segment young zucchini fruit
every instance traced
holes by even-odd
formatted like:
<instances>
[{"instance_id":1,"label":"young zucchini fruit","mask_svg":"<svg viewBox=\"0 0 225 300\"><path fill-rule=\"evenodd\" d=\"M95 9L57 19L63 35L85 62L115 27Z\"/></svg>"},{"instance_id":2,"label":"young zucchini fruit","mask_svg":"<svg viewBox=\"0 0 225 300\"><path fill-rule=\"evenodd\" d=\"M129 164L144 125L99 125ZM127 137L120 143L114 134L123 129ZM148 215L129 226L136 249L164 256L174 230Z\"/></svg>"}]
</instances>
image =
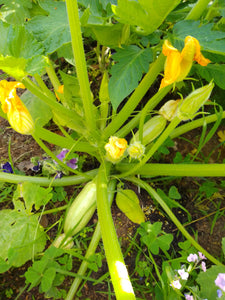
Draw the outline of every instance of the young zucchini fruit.
<instances>
[{"instance_id":1,"label":"young zucchini fruit","mask_svg":"<svg viewBox=\"0 0 225 300\"><path fill-rule=\"evenodd\" d=\"M144 124L143 129L143 139L142 144L145 145L149 144L152 141L160 135L164 129L166 125L167 121L163 116L159 115L153 117ZM137 131L134 136L134 137L131 141L132 144L135 140L136 141L140 140L139 135L139 131Z\"/></svg>"},{"instance_id":2,"label":"young zucchini fruit","mask_svg":"<svg viewBox=\"0 0 225 300\"><path fill-rule=\"evenodd\" d=\"M85 227L92 217L96 209L96 184L94 181L90 181L90 182L86 184L82 190L75 199L69 209L66 215L64 225L64 233L58 236L53 243L53 246L67 249L72 248L73 245L71 237L75 235Z\"/></svg>"},{"instance_id":3,"label":"young zucchini fruit","mask_svg":"<svg viewBox=\"0 0 225 300\"><path fill-rule=\"evenodd\" d=\"M66 235L73 236L86 226L87 224L90 220L94 213L96 209L96 186L95 182L92 181L88 183L85 186L75 199L69 209L66 215L64 226L64 231Z\"/></svg>"}]
</instances>

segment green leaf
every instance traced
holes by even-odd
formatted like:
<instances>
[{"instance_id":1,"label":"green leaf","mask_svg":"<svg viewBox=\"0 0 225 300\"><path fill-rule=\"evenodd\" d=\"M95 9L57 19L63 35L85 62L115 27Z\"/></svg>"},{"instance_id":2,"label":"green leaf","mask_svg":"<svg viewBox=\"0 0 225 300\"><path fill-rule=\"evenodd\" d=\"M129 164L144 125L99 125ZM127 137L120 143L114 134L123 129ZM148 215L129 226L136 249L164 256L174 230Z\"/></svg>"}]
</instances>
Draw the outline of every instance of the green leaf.
<instances>
[{"instance_id":1,"label":"green leaf","mask_svg":"<svg viewBox=\"0 0 225 300\"><path fill-rule=\"evenodd\" d=\"M36 184L28 182L23 182L25 183L18 184L17 189L14 194L13 198L13 202L16 208L20 207L20 211L23 207L27 214L30 214L32 210L33 206L34 206L37 211L41 206L45 205L49 202L53 195L49 192L51 192L52 188L43 188ZM23 203L20 199L22 197L24 200L24 204L21 206L21 203Z\"/></svg>"},{"instance_id":2,"label":"green leaf","mask_svg":"<svg viewBox=\"0 0 225 300\"><path fill-rule=\"evenodd\" d=\"M225 273L225 266L213 266L205 272L201 272L197 278L197 281L201 288L200 291L200 297L202 298L206 298L209 300L213 300L217 299L217 291L219 288L215 285L215 281L219 273Z\"/></svg>"},{"instance_id":3,"label":"green leaf","mask_svg":"<svg viewBox=\"0 0 225 300\"><path fill-rule=\"evenodd\" d=\"M202 182L204 183L200 186L199 190L201 193L205 193L207 198L212 196L212 195L219 190L217 189L219 188L215 187L215 183L212 181L206 180L208 181Z\"/></svg>"},{"instance_id":4,"label":"green leaf","mask_svg":"<svg viewBox=\"0 0 225 300\"><path fill-rule=\"evenodd\" d=\"M33 8L32 7L32 1L22 0L13 1L11 0L2 0L4 1L0 1L0 4L5 4L1 7L0 12L0 19L7 23L17 25L21 25L25 22L26 18L30 18L30 14L29 9Z\"/></svg>"},{"instance_id":5,"label":"green leaf","mask_svg":"<svg viewBox=\"0 0 225 300\"><path fill-rule=\"evenodd\" d=\"M116 18L118 19L120 23L128 24L140 27L144 32L145 34L149 34L155 31L162 23L165 19L168 14L179 4L180 0L139 0L138 2L135 0L118 0L118 6L112 5L112 9L114 13Z\"/></svg>"},{"instance_id":6,"label":"green leaf","mask_svg":"<svg viewBox=\"0 0 225 300\"><path fill-rule=\"evenodd\" d=\"M70 30L67 15L66 6L65 2L57 2L50 0L46 0L44 1L40 1L40 6L50 14L48 16L40 15L36 16L26 23L26 27L29 31L33 33L37 40L42 42L45 48L45 53L48 54L52 53L58 49L64 44L71 42Z\"/></svg>"},{"instance_id":7,"label":"green leaf","mask_svg":"<svg viewBox=\"0 0 225 300\"><path fill-rule=\"evenodd\" d=\"M170 198L178 200L181 199L181 196L178 190L175 186L171 186L169 192L169 196Z\"/></svg>"},{"instance_id":8,"label":"green leaf","mask_svg":"<svg viewBox=\"0 0 225 300\"><path fill-rule=\"evenodd\" d=\"M43 292L47 292L51 287L54 279L56 275L56 270L53 268L49 268L44 272L41 282L41 289Z\"/></svg>"},{"instance_id":9,"label":"green leaf","mask_svg":"<svg viewBox=\"0 0 225 300\"><path fill-rule=\"evenodd\" d=\"M223 237L222 240L222 248L223 254L225 257L225 237Z\"/></svg>"},{"instance_id":10,"label":"green leaf","mask_svg":"<svg viewBox=\"0 0 225 300\"><path fill-rule=\"evenodd\" d=\"M222 89L225 89L225 80L224 82L225 74L225 64L217 65L219 64L209 64L209 65L203 68L201 66L197 65L195 65L195 68L202 78L206 79L209 82L213 79L216 84Z\"/></svg>"},{"instance_id":11,"label":"green leaf","mask_svg":"<svg viewBox=\"0 0 225 300\"><path fill-rule=\"evenodd\" d=\"M119 209L133 222L139 224L145 221L145 216L140 206L139 201L139 200L136 194L133 190L127 190L119 190L117 193L116 199L116 203Z\"/></svg>"},{"instance_id":12,"label":"green leaf","mask_svg":"<svg viewBox=\"0 0 225 300\"><path fill-rule=\"evenodd\" d=\"M110 23L112 24L97 26L99 25L92 25L91 28L92 32L94 33L95 37L100 44L109 47L116 47L120 46L121 42L122 30L124 26L125 25L118 23L114 24Z\"/></svg>"},{"instance_id":13,"label":"green leaf","mask_svg":"<svg viewBox=\"0 0 225 300\"><path fill-rule=\"evenodd\" d=\"M27 91L23 93L21 97L20 97L22 101L25 105L30 113L35 123L35 127L36 126L42 127L48 123L53 116L52 113L52 111L49 106L37 97L27 90Z\"/></svg>"},{"instance_id":14,"label":"green leaf","mask_svg":"<svg viewBox=\"0 0 225 300\"><path fill-rule=\"evenodd\" d=\"M143 72L147 72L149 68L149 63L152 61L153 57L151 49L141 49L134 45L130 45L132 46L127 46L122 49L118 49L116 54L113 55L113 60L119 62L112 66L111 71L111 77L109 81L109 93L110 99L114 109L116 109L123 99L129 95L138 85L138 83L142 76Z\"/></svg>"},{"instance_id":15,"label":"green leaf","mask_svg":"<svg viewBox=\"0 0 225 300\"><path fill-rule=\"evenodd\" d=\"M140 229L139 227L138 232L141 236L141 242L143 242L149 249L152 253L156 255L159 253L159 249L161 249L165 251L169 250L170 246L171 243L173 239L173 235L171 234L167 234L165 233L161 230L162 224L161 222L155 222L154 224L150 224L150 222L145 222L147 223L142 223Z\"/></svg>"},{"instance_id":16,"label":"green leaf","mask_svg":"<svg viewBox=\"0 0 225 300\"><path fill-rule=\"evenodd\" d=\"M42 251L44 248L46 241L45 233L42 228L39 224L38 219L39 217L35 215L28 215L22 211L22 212L15 210L2 210L0 213L0 256L3 260L8 261L10 267L13 266L18 267L22 265L26 262L34 257L34 255Z\"/></svg>"},{"instance_id":17,"label":"green leaf","mask_svg":"<svg viewBox=\"0 0 225 300\"><path fill-rule=\"evenodd\" d=\"M37 41L32 34L27 31L23 26L17 26L15 27L9 26L0 21L0 30L1 34L0 47L0 67L3 71L17 79L21 79L28 74L33 75L37 73L41 74L43 68L47 65L47 61L45 59L42 55L44 50L42 44Z\"/></svg>"},{"instance_id":18,"label":"green leaf","mask_svg":"<svg viewBox=\"0 0 225 300\"><path fill-rule=\"evenodd\" d=\"M202 50L218 54L225 55L225 32L217 31L213 30L214 23L211 23L200 26L200 22L198 21L184 20L185 21L181 21L174 25L173 34L173 39L176 47L182 48L183 46L183 42L186 36L190 35L196 38L199 42L201 46Z\"/></svg>"}]
</instances>

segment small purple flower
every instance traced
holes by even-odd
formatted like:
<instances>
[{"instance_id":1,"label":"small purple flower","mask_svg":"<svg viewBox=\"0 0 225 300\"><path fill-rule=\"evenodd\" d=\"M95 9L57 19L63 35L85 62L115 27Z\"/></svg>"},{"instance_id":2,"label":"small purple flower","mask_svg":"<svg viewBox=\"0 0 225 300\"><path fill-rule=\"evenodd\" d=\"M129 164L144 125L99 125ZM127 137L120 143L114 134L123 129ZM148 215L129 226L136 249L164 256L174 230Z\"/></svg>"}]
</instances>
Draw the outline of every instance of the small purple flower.
<instances>
[{"instance_id":1,"label":"small purple flower","mask_svg":"<svg viewBox=\"0 0 225 300\"><path fill-rule=\"evenodd\" d=\"M178 273L180 276L182 280L187 280L189 276L189 273L187 272L183 269L180 269L179 268Z\"/></svg>"},{"instance_id":2,"label":"small purple flower","mask_svg":"<svg viewBox=\"0 0 225 300\"><path fill-rule=\"evenodd\" d=\"M198 252L199 258L202 260L207 259L201 252Z\"/></svg>"},{"instance_id":3,"label":"small purple flower","mask_svg":"<svg viewBox=\"0 0 225 300\"><path fill-rule=\"evenodd\" d=\"M206 273L206 263L203 261L202 260L201 267L204 273L205 271Z\"/></svg>"},{"instance_id":4,"label":"small purple flower","mask_svg":"<svg viewBox=\"0 0 225 300\"><path fill-rule=\"evenodd\" d=\"M6 163L2 165L2 168L3 172L8 173L13 173L13 170L11 164L8 162L6 162Z\"/></svg>"},{"instance_id":5,"label":"small purple flower","mask_svg":"<svg viewBox=\"0 0 225 300\"><path fill-rule=\"evenodd\" d=\"M194 300L193 296L189 294L186 294L184 295L186 300Z\"/></svg>"},{"instance_id":6,"label":"small purple flower","mask_svg":"<svg viewBox=\"0 0 225 300\"><path fill-rule=\"evenodd\" d=\"M73 169L77 169L78 168L77 164L78 160L77 158L73 158L67 161L66 162L67 166ZM59 160L63 161L65 159L66 155L69 151L68 149L63 148L63 150L56 156Z\"/></svg>"},{"instance_id":7,"label":"small purple flower","mask_svg":"<svg viewBox=\"0 0 225 300\"><path fill-rule=\"evenodd\" d=\"M181 285L179 280L175 280L171 282L170 286L174 289L181 289L182 285Z\"/></svg>"},{"instance_id":8,"label":"small purple flower","mask_svg":"<svg viewBox=\"0 0 225 300\"><path fill-rule=\"evenodd\" d=\"M41 166L40 162L38 160L37 165L33 166L32 169L33 171L38 172L40 170L40 166Z\"/></svg>"},{"instance_id":9,"label":"small purple flower","mask_svg":"<svg viewBox=\"0 0 225 300\"><path fill-rule=\"evenodd\" d=\"M225 273L219 273L215 281L216 286L218 286L221 290L225 292Z\"/></svg>"},{"instance_id":10,"label":"small purple flower","mask_svg":"<svg viewBox=\"0 0 225 300\"><path fill-rule=\"evenodd\" d=\"M63 175L63 174L60 170L58 173L57 171L57 175L56 173L55 179L61 179Z\"/></svg>"},{"instance_id":11,"label":"small purple flower","mask_svg":"<svg viewBox=\"0 0 225 300\"><path fill-rule=\"evenodd\" d=\"M198 255L196 254L191 254L187 257L187 261L190 262L198 262Z\"/></svg>"},{"instance_id":12,"label":"small purple flower","mask_svg":"<svg viewBox=\"0 0 225 300\"><path fill-rule=\"evenodd\" d=\"M217 297L220 298L222 297L222 292L219 288L217 291Z\"/></svg>"}]
</instances>

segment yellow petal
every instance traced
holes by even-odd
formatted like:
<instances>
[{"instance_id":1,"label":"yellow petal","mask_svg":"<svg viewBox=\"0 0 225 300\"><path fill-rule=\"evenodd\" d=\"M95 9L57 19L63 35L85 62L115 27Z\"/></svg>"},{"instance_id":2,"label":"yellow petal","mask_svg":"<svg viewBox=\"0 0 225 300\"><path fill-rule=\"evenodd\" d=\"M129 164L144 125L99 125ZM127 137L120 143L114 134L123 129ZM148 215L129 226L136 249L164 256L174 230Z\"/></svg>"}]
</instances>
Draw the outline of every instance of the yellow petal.
<instances>
[{"instance_id":1,"label":"yellow petal","mask_svg":"<svg viewBox=\"0 0 225 300\"><path fill-rule=\"evenodd\" d=\"M197 39L194 38L196 47L196 51L195 53L194 60L199 64L203 66L207 66L211 61L203 56L200 50L200 45Z\"/></svg>"},{"instance_id":2,"label":"yellow petal","mask_svg":"<svg viewBox=\"0 0 225 300\"><path fill-rule=\"evenodd\" d=\"M109 142L105 145L106 155L107 153L107 159L114 163L119 161L122 157L127 147L127 142L125 139L116 137L117 136L113 136L109 138Z\"/></svg>"}]
</instances>

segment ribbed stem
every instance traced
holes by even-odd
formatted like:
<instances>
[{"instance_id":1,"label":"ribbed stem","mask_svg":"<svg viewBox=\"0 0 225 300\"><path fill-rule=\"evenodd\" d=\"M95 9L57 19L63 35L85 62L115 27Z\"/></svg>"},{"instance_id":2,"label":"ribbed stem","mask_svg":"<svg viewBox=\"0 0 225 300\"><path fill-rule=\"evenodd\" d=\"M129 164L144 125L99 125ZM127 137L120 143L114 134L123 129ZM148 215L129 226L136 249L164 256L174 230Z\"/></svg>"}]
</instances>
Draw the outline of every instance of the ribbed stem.
<instances>
[{"instance_id":1,"label":"ribbed stem","mask_svg":"<svg viewBox=\"0 0 225 300\"><path fill-rule=\"evenodd\" d=\"M78 79L80 86L80 91L83 103L83 106L85 114L85 120L86 120L85 124L90 133L96 129L96 121L94 117L94 108L88 75L83 45L81 30L79 17L78 6L77 0L66 0L67 12L69 21L71 37L73 53L75 60L76 70Z\"/></svg>"},{"instance_id":2,"label":"ribbed stem","mask_svg":"<svg viewBox=\"0 0 225 300\"><path fill-rule=\"evenodd\" d=\"M202 14L207 7L207 6L210 1L211 0L198 0L197 2L189 13L185 19L188 20L199 20Z\"/></svg>"},{"instance_id":3,"label":"ribbed stem","mask_svg":"<svg viewBox=\"0 0 225 300\"><path fill-rule=\"evenodd\" d=\"M126 267L124 261L123 256L121 251L113 221L109 204L107 200L107 186L108 182L107 177L109 165L103 163L100 167L99 172L97 178L97 211L101 229L101 233L104 246L105 253L110 274L117 300L131 300L135 299L135 296L133 290Z\"/></svg>"},{"instance_id":4,"label":"ribbed stem","mask_svg":"<svg viewBox=\"0 0 225 300\"><path fill-rule=\"evenodd\" d=\"M101 237L100 223L98 222L90 243L88 248L86 252L84 260L83 260L77 273L78 277L76 277L70 288L70 289L65 299L66 300L72 300L75 295L80 284L82 280L82 276L84 276L88 267L88 261L89 257L95 253L97 247ZM109 184L108 191L108 198L109 206L111 206L113 199L114 194L116 185L116 180L112 180Z\"/></svg>"}]
</instances>

